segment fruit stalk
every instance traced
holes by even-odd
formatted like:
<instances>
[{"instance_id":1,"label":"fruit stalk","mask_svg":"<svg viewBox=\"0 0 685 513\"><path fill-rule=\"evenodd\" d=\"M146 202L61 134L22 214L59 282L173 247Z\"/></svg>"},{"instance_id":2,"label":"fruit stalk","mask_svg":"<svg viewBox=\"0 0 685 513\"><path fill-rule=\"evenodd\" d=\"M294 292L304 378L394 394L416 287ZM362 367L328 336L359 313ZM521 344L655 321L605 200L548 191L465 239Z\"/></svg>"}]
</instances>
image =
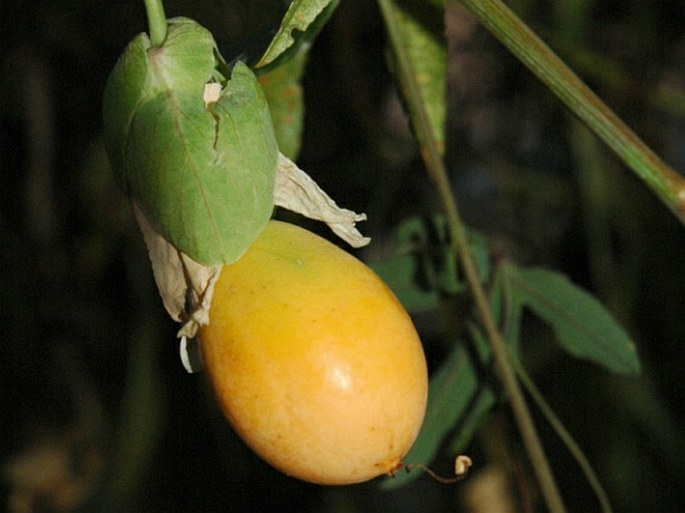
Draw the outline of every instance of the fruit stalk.
<instances>
[{"instance_id":1,"label":"fruit stalk","mask_svg":"<svg viewBox=\"0 0 685 513\"><path fill-rule=\"evenodd\" d=\"M162 0L144 0L148 20L150 40L153 47L160 47L165 41L167 33L167 23L163 4Z\"/></svg>"}]
</instances>

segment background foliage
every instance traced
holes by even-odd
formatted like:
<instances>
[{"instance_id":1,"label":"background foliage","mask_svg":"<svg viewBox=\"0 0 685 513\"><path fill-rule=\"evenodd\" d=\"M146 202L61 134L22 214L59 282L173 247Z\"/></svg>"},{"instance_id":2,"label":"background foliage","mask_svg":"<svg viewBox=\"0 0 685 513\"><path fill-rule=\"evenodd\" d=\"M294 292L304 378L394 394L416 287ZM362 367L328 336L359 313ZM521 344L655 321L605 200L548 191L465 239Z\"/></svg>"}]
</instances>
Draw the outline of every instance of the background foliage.
<instances>
[{"instance_id":1,"label":"background foliage","mask_svg":"<svg viewBox=\"0 0 685 513\"><path fill-rule=\"evenodd\" d=\"M144 247L128 206L114 182L101 144L101 99L106 77L128 40L147 27L142 2L101 1L33 2L0 2L0 322L5 336L0 352L0 459L3 469L2 494L8 510L25 511L17 483L35 482L37 511L222 511L226 509L273 511L480 511L472 503L479 473L505 468L514 502L537 504L517 435L506 407L498 407L466 450L477 462L472 478L459 486L443 486L423 476L402 489L384 491L377 482L348 488L321 488L296 482L270 469L243 447L217 411L201 375L186 375L179 362L174 332L157 296ZM558 269L599 297L634 338L643 364L641 377L619 377L558 351L549 329L527 314L522 318L524 364L550 404L586 451L618 511L677 511L685 508L682 488L685 390L679 373L685 360L684 271L685 238L681 224L512 57L462 10L454 7L447 18L449 109L445 150L455 194L466 222L484 236L495 260ZM394 251L393 234L410 219L435 214L436 196L425 172L388 72L382 21L374 2L343 1L315 43L303 77L306 111L299 163L342 205L369 213L365 230L375 241L360 256L382 268ZM678 2L518 1L509 3L673 168L685 170L682 140L685 135L685 8ZM277 26L287 3L262 0L166 1L167 14L190 16L212 30L226 57L258 58ZM430 297L403 296L425 307L413 310L433 369L437 368L464 327L455 313L467 309L459 294L445 300L443 291ZM596 511L596 501L573 460L540 416L539 426L570 511ZM433 467L444 472L452 452L447 443ZM413 287L413 269L394 275Z\"/></svg>"}]
</instances>

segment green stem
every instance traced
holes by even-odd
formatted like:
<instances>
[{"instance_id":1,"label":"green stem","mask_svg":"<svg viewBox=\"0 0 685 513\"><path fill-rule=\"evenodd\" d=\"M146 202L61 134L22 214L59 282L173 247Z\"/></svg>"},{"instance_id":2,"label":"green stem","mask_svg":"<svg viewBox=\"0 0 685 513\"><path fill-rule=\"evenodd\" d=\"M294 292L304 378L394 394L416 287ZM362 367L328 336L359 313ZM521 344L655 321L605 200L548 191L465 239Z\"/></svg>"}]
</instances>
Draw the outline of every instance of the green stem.
<instances>
[{"instance_id":1,"label":"green stem","mask_svg":"<svg viewBox=\"0 0 685 513\"><path fill-rule=\"evenodd\" d=\"M495 37L496 37L556 95L563 101L572 112L588 125L661 200L685 224L685 180L664 162L564 64L560 58L500 0L460 0Z\"/></svg>"},{"instance_id":2,"label":"green stem","mask_svg":"<svg viewBox=\"0 0 685 513\"><path fill-rule=\"evenodd\" d=\"M603 513L612 513L612 510L609 499L591 464L582 450L546 401L520 362L515 356L510 354L511 361L512 361L519 379L561 440L565 445L578 464L596 495Z\"/></svg>"},{"instance_id":3,"label":"green stem","mask_svg":"<svg viewBox=\"0 0 685 513\"><path fill-rule=\"evenodd\" d=\"M167 35L167 23L163 4L162 0L144 0L148 20L150 40L153 47L161 47L165 40Z\"/></svg>"},{"instance_id":4,"label":"green stem","mask_svg":"<svg viewBox=\"0 0 685 513\"><path fill-rule=\"evenodd\" d=\"M562 513L566 511L523 394L509 359L502 337L499 332L485 292L480 282L475 264L470 252L465 229L459 215L439 146L432 132L429 116L423 104L420 92L420 86L411 68L411 60L403 40L397 17L397 12L393 0L378 0L391 44L396 56L397 72L413 117L413 124L419 140L423 142L421 150L428 173L435 183L446 218L452 240L456 245L456 250L485 330L502 384L510 402L512 410L544 498L549 510L554 513Z\"/></svg>"}]
</instances>

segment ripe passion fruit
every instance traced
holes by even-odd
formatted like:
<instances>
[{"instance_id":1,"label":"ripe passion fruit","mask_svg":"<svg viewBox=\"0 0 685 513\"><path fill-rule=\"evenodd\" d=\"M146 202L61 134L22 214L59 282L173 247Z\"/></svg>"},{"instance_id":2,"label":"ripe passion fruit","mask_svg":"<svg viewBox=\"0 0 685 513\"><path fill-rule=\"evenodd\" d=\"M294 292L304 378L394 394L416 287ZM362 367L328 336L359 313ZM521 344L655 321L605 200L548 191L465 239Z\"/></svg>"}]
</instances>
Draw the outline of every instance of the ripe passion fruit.
<instances>
[{"instance_id":1,"label":"ripe passion fruit","mask_svg":"<svg viewBox=\"0 0 685 513\"><path fill-rule=\"evenodd\" d=\"M364 264L335 245L299 227L272 220L240 260L223 268L215 289L210 311L210 323L200 329L199 336L205 368L224 414L238 434L261 458L288 475L310 482L332 485L359 483L398 470L401 460L414 442L424 418L428 387L427 368L421 344L410 318L387 286Z\"/></svg>"}]
</instances>

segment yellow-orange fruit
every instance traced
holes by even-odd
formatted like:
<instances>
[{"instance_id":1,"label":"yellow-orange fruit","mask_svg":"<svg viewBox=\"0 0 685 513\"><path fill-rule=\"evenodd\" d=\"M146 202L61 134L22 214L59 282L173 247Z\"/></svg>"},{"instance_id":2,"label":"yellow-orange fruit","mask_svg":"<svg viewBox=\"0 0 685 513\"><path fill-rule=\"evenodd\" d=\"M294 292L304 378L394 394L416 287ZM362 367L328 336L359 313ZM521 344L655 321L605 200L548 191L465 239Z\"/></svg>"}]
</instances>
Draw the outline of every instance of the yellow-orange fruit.
<instances>
[{"instance_id":1,"label":"yellow-orange fruit","mask_svg":"<svg viewBox=\"0 0 685 513\"><path fill-rule=\"evenodd\" d=\"M420 340L407 313L384 283L363 263L334 245L304 229L282 222L272 221L239 261L224 268L216 285L210 311L210 323L200 329L200 340L205 367L224 413L243 440L267 462L287 474L311 482L323 484L352 484L395 471L418 434L425 412L428 385L426 364Z\"/></svg>"}]
</instances>

